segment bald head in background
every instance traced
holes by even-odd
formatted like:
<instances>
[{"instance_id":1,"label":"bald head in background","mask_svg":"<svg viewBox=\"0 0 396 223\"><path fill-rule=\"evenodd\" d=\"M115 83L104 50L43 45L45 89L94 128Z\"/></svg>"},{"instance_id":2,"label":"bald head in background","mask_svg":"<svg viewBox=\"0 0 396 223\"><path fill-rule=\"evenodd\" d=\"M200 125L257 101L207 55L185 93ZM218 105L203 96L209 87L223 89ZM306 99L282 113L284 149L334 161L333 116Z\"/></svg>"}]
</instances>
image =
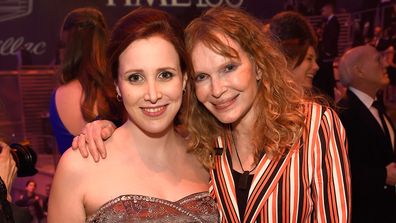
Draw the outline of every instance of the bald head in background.
<instances>
[{"instance_id":1,"label":"bald head in background","mask_svg":"<svg viewBox=\"0 0 396 223\"><path fill-rule=\"evenodd\" d=\"M340 79L343 84L349 87L352 87L364 92L373 98L375 98L376 93L381 89L382 89L389 84L389 80L386 69L387 65L385 61L380 52L379 52L373 47L369 45L364 45L353 48L347 51L341 58L339 64Z\"/></svg>"},{"instance_id":2,"label":"bald head in background","mask_svg":"<svg viewBox=\"0 0 396 223\"><path fill-rule=\"evenodd\" d=\"M350 161L352 178L352 223L379 222L395 222L396 216L396 197L395 193L396 177L396 152L394 155L395 142L396 140L395 129L390 118L386 115L386 111L381 99L376 97L378 91L384 88L389 84L389 80L386 69L387 65L384 56L373 47L368 45L353 48L347 51L341 58L339 64L340 80L349 87L346 94L337 104L339 116L346 131L348 142L348 156Z\"/></svg>"}]
</instances>

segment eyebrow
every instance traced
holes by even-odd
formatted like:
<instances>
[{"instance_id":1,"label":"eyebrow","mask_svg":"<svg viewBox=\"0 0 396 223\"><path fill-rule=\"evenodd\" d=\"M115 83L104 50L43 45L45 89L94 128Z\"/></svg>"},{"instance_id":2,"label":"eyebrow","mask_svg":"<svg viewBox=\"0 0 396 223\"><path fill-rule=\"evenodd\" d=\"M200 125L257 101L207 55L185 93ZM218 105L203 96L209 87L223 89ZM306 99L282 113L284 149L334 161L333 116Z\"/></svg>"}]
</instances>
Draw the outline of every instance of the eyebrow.
<instances>
[{"instance_id":1,"label":"eyebrow","mask_svg":"<svg viewBox=\"0 0 396 223\"><path fill-rule=\"evenodd\" d=\"M162 67L156 70L158 71L171 70L176 71L179 69L172 67Z\"/></svg>"},{"instance_id":2,"label":"eyebrow","mask_svg":"<svg viewBox=\"0 0 396 223\"><path fill-rule=\"evenodd\" d=\"M233 58L224 56L225 59L226 57L226 61L225 62L220 64L216 70L216 72L218 72L225 68L225 66L229 65L230 63L239 64L239 65L242 64L241 60L238 58ZM202 74L208 74L207 72L196 70L195 69L193 75Z\"/></svg>"},{"instance_id":3,"label":"eyebrow","mask_svg":"<svg viewBox=\"0 0 396 223\"><path fill-rule=\"evenodd\" d=\"M142 69L128 69L130 70L126 70L126 71L122 73L125 75L131 73L144 73L144 70ZM167 70L171 70L176 72L177 70L177 68L171 67L161 67L157 69L156 68L156 72L159 72Z\"/></svg>"}]
</instances>

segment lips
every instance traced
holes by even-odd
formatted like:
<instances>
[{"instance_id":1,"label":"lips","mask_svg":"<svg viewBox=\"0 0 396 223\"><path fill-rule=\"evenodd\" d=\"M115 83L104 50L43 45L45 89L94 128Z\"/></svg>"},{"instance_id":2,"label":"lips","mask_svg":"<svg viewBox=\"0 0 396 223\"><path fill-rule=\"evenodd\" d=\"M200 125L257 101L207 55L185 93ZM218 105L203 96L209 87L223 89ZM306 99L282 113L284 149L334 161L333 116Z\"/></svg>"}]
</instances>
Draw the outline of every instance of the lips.
<instances>
[{"instance_id":1,"label":"lips","mask_svg":"<svg viewBox=\"0 0 396 223\"><path fill-rule=\"evenodd\" d=\"M163 106L147 107L141 107L143 114L144 114L150 117L156 117L160 116L164 113L165 113L167 106L168 105L161 105Z\"/></svg>"},{"instance_id":2,"label":"lips","mask_svg":"<svg viewBox=\"0 0 396 223\"><path fill-rule=\"evenodd\" d=\"M219 101L212 103L217 110L225 110L231 106L233 105L236 100L236 99L238 96L237 94L235 97L224 100Z\"/></svg>"}]
</instances>

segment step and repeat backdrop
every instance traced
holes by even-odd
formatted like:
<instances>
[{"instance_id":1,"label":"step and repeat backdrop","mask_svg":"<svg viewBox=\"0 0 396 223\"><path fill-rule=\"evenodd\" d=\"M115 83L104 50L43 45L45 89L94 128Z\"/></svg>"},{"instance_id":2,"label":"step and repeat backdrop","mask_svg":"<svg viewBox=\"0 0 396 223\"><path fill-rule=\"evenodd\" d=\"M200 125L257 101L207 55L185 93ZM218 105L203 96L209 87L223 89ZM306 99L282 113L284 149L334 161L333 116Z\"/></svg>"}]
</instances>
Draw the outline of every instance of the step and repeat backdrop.
<instances>
[{"instance_id":1,"label":"step and repeat backdrop","mask_svg":"<svg viewBox=\"0 0 396 223\"><path fill-rule=\"evenodd\" d=\"M243 8L260 19L267 19L283 9L284 5L284 1L280 1L274 0L270 1L256 0L0 0L0 70L11 70L20 68L23 65L50 65L56 63L56 47L58 40L59 28L65 15L74 8L90 6L101 10L105 16L110 27L121 17L137 7L146 6L158 8L169 12L180 18L181 22L185 25L192 19L200 14L208 8L223 5L227 5L231 7Z\"/></svg>"}]
</instances>

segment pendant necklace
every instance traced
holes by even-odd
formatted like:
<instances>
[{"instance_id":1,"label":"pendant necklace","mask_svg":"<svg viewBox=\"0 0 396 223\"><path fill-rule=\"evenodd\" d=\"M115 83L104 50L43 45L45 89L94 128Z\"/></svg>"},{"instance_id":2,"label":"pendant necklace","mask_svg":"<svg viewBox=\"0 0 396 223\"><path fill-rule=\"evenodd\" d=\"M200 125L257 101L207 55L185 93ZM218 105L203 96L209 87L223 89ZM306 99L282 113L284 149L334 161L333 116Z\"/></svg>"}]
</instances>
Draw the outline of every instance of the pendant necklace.
<instances>
[{"instance_id":1,"label":"pendant necklace","mask_svg":"<svg viewBox=\"0 0 396 223\"><path fill-rule=\"evenodd\" d=\"M244 190L248 189L248 180L250 173L251 173L256 169L257 165L257 163L250 171L244 170L244 169L237 150L233 135L232 130L231 132L231 137L235 152L237 156L238 161L243 172L243 173L239 178L238 184L238 188Z\"/></svg>"}]
</instances>

